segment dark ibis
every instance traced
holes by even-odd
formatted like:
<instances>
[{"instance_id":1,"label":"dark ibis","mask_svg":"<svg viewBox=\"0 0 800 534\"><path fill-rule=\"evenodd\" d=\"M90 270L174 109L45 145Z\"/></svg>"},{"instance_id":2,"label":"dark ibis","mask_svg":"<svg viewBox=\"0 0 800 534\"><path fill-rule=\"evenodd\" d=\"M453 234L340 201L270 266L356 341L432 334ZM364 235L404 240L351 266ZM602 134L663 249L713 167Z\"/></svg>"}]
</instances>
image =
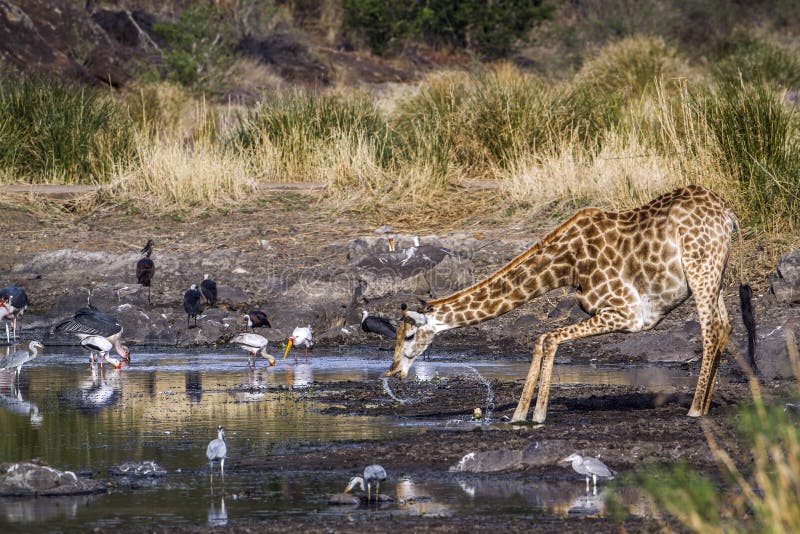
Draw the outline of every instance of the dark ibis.
<instances>
[{"instance_id":1,"label":"dark ibis","mask_svg":"<svg viewBox=\"0 0 800 534\"><path fill-rule=\"evenodd\" d=\"M200 285L200 290L204 298L208 304L212 307L216 306L218 293L217 290L217 285L215 281L211 279L208 274L204 274L204 279Z\"/></svg>"},{"instance_id":2,"label":"dark ibis","mask_svg":"<svg viewBox=\"0 0 800 534\"><path fill-rule=\"evenodd\" d=\"M254 333L254 328L258 327L262 327L271 328L271 326L266 315L263 311L257 309L253 309L243 316L243 320L247 323L249 330Z\"/></svg>"},{"instance_id":3,"label":"dark ibis","mask_svg":"<svg viewBox=\"0 0 800 534\"><path fill-rule=\"evenodd\" d=\"M143 258L139 259L136 265L136 275L138 283L144 287L148 287L148 305L151 305L151 282L155 272L155 266L154 262L150 257L152 252L153 242L150 238L140 252L145 256Z\"/></svg>"},{"instance_id":4,"label":"dark ibis","mask_svg":"<svg viewBox=\"0 0 800 534\"><path fill-rule=\"evenodd\" d=\"M202 309L201 303L204 299L202 294L198 289L196 284L192 284L189 290L186 291L184 295L184 309L187 314L187 328L197 327L197 316L201 313ZM189 325L190 319L194 319L194 326Z\"/></svg>"},{"instance_id":5,"label":"dark ibis","mask_svg":"<svg viewBox=\"0 0 800 534\"><path fill-rule=\"evenodd\" d=\"M364 332L377 334L388 339L396 339L396 326L393 325L389 319L377 316L370 316L365 309L362 313L361 327Z\"/></svg>"}]
</instances>

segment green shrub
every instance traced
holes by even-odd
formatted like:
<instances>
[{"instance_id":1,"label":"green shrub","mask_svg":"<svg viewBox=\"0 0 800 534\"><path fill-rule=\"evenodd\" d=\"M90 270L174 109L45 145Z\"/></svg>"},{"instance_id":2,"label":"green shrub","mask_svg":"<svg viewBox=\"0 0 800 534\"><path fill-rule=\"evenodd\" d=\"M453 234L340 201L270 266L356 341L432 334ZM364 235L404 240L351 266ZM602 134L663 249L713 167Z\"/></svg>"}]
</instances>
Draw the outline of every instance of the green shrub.
<instances>
[{"instance_id":1,"label":"green shrub","mask_svg":"<svg viewBox=\"0 0 800 534\"><path fill-rule=\"evenodd\" d=\"M354 142L360 138L372 140L375 152L374 157L379 163L388 164L392 154L392 145L388 125L372 101L358 96L345 96L323 95L312 92L293 92L267 97L250 113L240 116L229 143L238 150L253 149L268 141L279 149L284 160L301 163L310 159L317 147L328 144L339 135Z\"/></svg>"},{"instance_id":2,"label":"green shrub","mask_svg":"<svg viewBox=\"0 0 800 534\"><path fill-rule=\"evenodd\" d=\"M182 11L178 21L174 23L165 23L161 22L153 24L153 30L163 43L162 53L165 65L165 77L186 86L199 85L203 87L220 83L220 72L232 63L236 37L235 27L230 13L222 7L207 3L197 3L191 5Z\"/></svg>"},{"instance_id":3,"label":"green shrub","mask_svg":"<svg viewBox=\"0 0 800 534\"><path fill-rule=\"evenodd\" d=\"M485 57L499 57L508 53L516 40L522 39L533 24L550 16L552 8L545 6L541 0L509 0L502 2L486 2L479 0L437 0L415 1L393 0L384 1L372 0L343 0L344 22L350 33L362 38L375 53L384 53L412 38L436 46L448 46L469 49Z\"/></svg>"},{"instance_id":4,"label":"green shrub","mask_svg":"<svg viewBox=\"0 0 800 534\"><path fill-rule=\"evenodd\" d=\"M83 183L100 183L108 181L115 168L132 162L135 157L134 130L123 109L115 102L92 90L39 79L26 79L22 81L6 80L0 84L0 165L18 178L30 182Z\"/></svg>"}]
</instances>

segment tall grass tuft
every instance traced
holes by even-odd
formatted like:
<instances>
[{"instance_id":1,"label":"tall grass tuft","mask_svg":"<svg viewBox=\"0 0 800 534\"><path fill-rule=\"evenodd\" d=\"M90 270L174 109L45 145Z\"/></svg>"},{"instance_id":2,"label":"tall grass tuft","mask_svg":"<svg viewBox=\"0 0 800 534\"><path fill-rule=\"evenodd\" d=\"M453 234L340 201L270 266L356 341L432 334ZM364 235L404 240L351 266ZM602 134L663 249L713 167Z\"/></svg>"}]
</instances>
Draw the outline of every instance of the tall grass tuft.
<instances>
[{"instance_id":1,"label":"tall grass tuft","mask_svg":"<svg viewBox=\"0 0 800 534\"><path fill-rule=\"evenodd\" d=\"M739 364L748 374L753 404L740 409L738 416L738 431L750 452L741 468L720 444L720 430L708 420L702 422L708 445L727 482L721 488L707 478L683 466L667 470L656 470L641 477L642 489L651 496L656 504L695 532L800 532L800 429L787 407L765 404L758 381L742 358L738 357ZM793 396L800 395L800 363L796 338L790 328L785 331L786 348L795 377Z\"/></svg>"},{"instance_id":2,"label":"tall grass tuft","mask_svg":"<svg viewBox=\"0 0 800 534\"><path fill-rule=\"evenodd\" d=\"M587 150L594 150L606 131L614 125L618 118L616 102L601 95L588 92L579 87L549 84L508 64L501 64L474 74L458 73L432 77L424 83L419 93L405 100L399 107L393 119L393 124L403 140L404 158L409 161L433 162L435 171L445 172L453 168L460 168L479 176L490 173L492 167L506 168L522 154L556 151L568 144Z\"/></svg>"},{"instance_id":3,"label":"tall grass tuft","mask_svg":"<svg viewBox=\"0 0 800 534\"><path fill-rule=\"evenodd\" d=\"M125 198L157 211L178 211L189 208L227 205L238 201L253 193L254 181L245 159L226 151L221 151L207 143L196 143L190 146L179 139L145 139L138 143L140 165L119 174L111 185L111 192L115 198Z\"/></svg>"},{"instance_id":4,"label":"tall grass tuft","mask_svg":"<svg viewBox=\"0 0 800 534\"><path fill-rule=\"evenodd\" d=\"M733 84L742 80L753 83L763 83L778 89L795 89L800 86L800 57L798 51L767 37L761 37L742 31L737 31L731 36L722 48L719 61L715 62L711 72L722 84Z\"/></svg>"},{"instance_id":5,"label":"tall grass tuft","mask_svg":"<svg viewBox=\"0 0 800 534\"><path fill-rule=\"evenodd\" d=\"M747 201L750 213L746 214L750 221L763 225L768 228L776 223L775 214L786 214L793 225L800 221L800 182L797 178L800 173L800 141L796 114L794 110L785 106L776 93L764 84L737 83L724 84L715 92L706 94L702 100L702 107L709 130L715 139L721 166L737 186L740 193Z\"/></svg>"},{"instance_id":6,"label":"tall grass tuft","mask_svg":"<svg viewBox=\"0 0 800 534\"><path fill-rule=\"evenodd\" d=\"M318 158L319 151L324 151L333 140L343 136L355 144L361 138L371 139L372 157L383 165L388 164L392 154L392 146L388 124L372 101L357 95L327 95L311 92L293 92L265 98L253 111L241 116L228 141L230 146L242 153L249 153L276 149L284 165L299 178L308 164Z\"/></svg>"},{"instance_id":7,"label":"tall grass tuft","mask_svg":"<svg viewBox=\"0 0 800 534\"><path fill-rule=\"evenodd\" d=\"M583 85L594 91L609 95L615 95L624 101L636 100L644 96L655 94L658 80L666 80L689 77L690 71L687 62L680 56L675 48L666 44L662 38L637 35L607 45L598 51L597 56L583 64L575 80L578 85Z\"/></svg>"},{"instance_id":8,"label":"tall grass tuft","mask_svg":"<svg viewBox=\"0 0 800 534\"><path fill-rule=\"evenodd\" d=\"M18 180L34 183L98 184L107 182L118 169L134 163L136 158L133 127L122 107L111 98L87 88L75 87L38 78L28 78L17 82L7 79L0 84L0 166L12 171Z\"/></svg>"}]
</instances>

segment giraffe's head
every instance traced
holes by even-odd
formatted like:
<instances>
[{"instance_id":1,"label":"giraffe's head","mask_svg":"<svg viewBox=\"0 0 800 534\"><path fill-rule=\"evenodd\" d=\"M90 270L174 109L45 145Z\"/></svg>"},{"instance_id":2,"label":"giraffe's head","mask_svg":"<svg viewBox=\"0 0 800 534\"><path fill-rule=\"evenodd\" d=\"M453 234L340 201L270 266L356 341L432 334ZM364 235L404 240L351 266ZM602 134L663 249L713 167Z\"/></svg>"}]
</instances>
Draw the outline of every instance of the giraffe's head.
<instances>
[{"instance_id":1,"label":"giraffe's head","mask_svg":"<svg viewBox=\"0 0 800 534\"><path fill-rule=\"evenodd\" d=\"M397 376L402 379L406 376L415 359L426 350L433 340L436 330L434 326L424 313L409 311L404 303L401 307L402 317L397 330L395 350L392 366L385 376Z\"/></svg>"}]
</instances>

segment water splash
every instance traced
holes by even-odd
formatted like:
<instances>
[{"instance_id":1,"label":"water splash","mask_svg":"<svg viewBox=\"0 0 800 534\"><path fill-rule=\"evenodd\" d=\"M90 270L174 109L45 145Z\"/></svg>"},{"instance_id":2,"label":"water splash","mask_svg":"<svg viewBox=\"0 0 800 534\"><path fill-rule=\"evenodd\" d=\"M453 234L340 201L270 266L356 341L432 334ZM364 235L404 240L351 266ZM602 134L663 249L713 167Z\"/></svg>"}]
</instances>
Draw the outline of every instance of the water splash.
<instances>
[{"instance_id":1,"label":"water splash","mask_svg":"<svg viewBox=\"0 0 800 534\"><path fill-rule=\"evenodd\" d=\"M492 412L495 406L494 403L494 396L492 387L490 382L479 373L477 369L471 366L467 365L465 367L470 370L474 373L479 382L485 386L487 390L486 407L486 411L484 419L485 422L490 422L491 418Z\"/></svg>"},{"instance_id":2,"label":"water splash","mask_svg":"<svg viewBox=\"0 0 800 534\"><path fill-rule=\"evenodd\" d=\"M393 393L388 384L388 378L384 377L382 380L384 390L392 399L401 404L405 404L407 401L404 400L399 398Z\"/></svg>"}]
</instances>

